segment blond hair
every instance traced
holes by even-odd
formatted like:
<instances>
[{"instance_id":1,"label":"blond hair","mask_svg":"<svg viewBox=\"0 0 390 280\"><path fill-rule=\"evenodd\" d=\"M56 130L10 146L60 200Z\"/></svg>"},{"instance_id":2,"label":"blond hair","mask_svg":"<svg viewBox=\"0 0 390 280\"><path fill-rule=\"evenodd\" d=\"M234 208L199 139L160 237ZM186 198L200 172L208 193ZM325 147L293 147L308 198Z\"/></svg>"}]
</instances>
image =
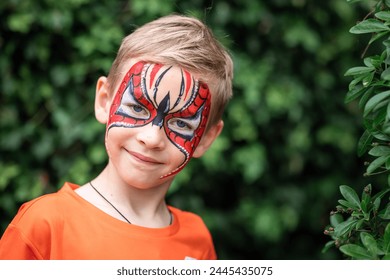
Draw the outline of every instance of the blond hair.
<instances>
[{"instance_id":1,"label":"blond hair","mask_svg":"<svg viewBox=\"0 0 390 280\"><path fill-rule=\"evenodd\" d=\"M217 40L210 29L198 19L192 17L181 15L169 15L150 22L138 28L129 35L124 38L118 52L117 56L112 65L108 78L110 94L113 92L123 74L122 66L131 59L136 58L141 58L154 63L179 66L200 77L199 79L207 83L210 89L212 100L208 126L216 124L221 119L225 107L232 95L233 63L231 57L227 51Z\"/></svg>"}]
</instances>

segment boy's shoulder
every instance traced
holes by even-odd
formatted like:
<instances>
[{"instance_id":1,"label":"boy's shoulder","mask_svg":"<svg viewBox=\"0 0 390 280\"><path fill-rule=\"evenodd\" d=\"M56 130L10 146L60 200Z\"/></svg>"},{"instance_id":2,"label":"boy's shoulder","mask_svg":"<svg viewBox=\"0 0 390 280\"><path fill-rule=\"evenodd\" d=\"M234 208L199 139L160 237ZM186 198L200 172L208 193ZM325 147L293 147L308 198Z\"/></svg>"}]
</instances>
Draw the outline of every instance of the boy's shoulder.
<instances>
[{"instance_id":1,"label":"boy's shoulder","mask_svg":"<svg viewBox=\"0 0 390 280\"><path fill-rule=\"evenodd\" d=\"M70 183L66 183L59 191L51 193L45 194L22 204L18 212L13 221L14 223L23 220L30 219L31 217L45 219L50 218L50 216L57 217L59 212L62 208L64 204L68 203L70 201L67 197L66 192L67 194L72 187Z\"/></svg>"}]
</instances>

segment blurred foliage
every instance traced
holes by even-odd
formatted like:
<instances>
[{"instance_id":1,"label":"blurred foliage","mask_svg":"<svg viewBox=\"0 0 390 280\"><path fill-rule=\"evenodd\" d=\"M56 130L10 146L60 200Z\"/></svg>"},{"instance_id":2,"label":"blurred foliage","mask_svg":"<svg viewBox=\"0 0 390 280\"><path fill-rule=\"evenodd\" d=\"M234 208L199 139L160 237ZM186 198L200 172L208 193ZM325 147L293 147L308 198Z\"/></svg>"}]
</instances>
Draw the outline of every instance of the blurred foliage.
<instances>
[{"instance_id":1,"label":"blurred foliage","mask_svg":"<svg viewBox=\"0 0 390 280\"><path fill-rule=\"evenodd\" d=\"M344 94L349 82L343 75L347 69L358 63L366 40L349 35L348 29L371 10L368 3L349 4L343 0L279 0L271 1L249 0L170 0L165 1L147 0L112 1L108 0L6 0L0 2L0 230L2 232L15 214L21 203L44 193L56 191L66 181L83 184L98 174L105 165L104 127L94 119L93 106L95 82L99 76L107 74L123 36L131 32L134 28L157 17L175 12L193 15L205 21L224 45L231 50L235 64L234 96L225 114L225 128L221 136L203 158L191 161L188 167L177 177L167 198L171 204L200 214L211 230L220 259L337 259L343 256L336 250L322 254L321 250L327 239L323 234L333 203L337 198L339 184L365 185L363 158L358 158L355 152L359 136L362 132L360 111L357 103L344 104Z\"/></svg>"},{"instance_id":2,"label":"blurred foliage","mask_svg":"<svg viewBox=\"0 0 390 280\"><path fill-rule=\"evenodd\" d=\"M380 185L381 191L375 194L372 193L372 185L368 184L364 189L360 198L354 189L345 185L340 186L340 191L344 199L339 199L335 211L331 211L330 226L324 231L334 239L326 244L325 249L335 246L348 257L354 259L390 259L390 178L389 172L390 168L390 67L390 0L377 0L371 11L365 18L350 29L351 34L367 34L372 35L367 42L366 50L373 48L371 55L362 54L363 66L350 67L344 75L353 77L346 96L345 101L350 102L358 99L363 118L363 122L365 130L360 138L358 145L358 155L363 156L366 152L372 157L366 163L366 169L365 176L386 175L388 181ZM356 2L365 0L353 0Z\"/></svg>"}]
</instances>

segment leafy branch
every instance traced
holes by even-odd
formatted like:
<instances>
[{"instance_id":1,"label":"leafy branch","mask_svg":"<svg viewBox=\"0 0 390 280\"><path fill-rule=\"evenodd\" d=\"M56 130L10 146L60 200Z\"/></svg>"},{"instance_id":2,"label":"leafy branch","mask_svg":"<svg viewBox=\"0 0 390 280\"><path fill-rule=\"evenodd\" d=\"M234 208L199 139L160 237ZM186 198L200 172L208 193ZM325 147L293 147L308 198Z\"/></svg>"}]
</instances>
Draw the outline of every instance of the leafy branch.
<instances>
[{"instance_id":1,"label":"leafy branch","mask_svg":"<svg viewBox=\"0 0 390 280\"><path fill-rule=\"evenodd\" d=\"M390 182L390 119L390 0L379 0L376 4L372 12L349 30L354 34L372 34L362 56L363 66L352 67L346 71L345 75L352 77L345 99L346 104L356 100L363 114L363 123L365 130L358 142L358 156L362 156L367 153L374 159L367 164L364 176L387 175ZM340 192L343 198L339 200L335 210L330 213L330 225L323 231L333 239L324 246L324 252L334 245L345 255L353 259L390 259L390 208L389 197L390 191L389 183L379 193L373 195L371 184L367 185L359 198L355 190L345 185L340 186ZM379 43L380 47L373 49L380 53L365 57L367 50L372 47L374 42ZM351 0L347 2L360 2L365 0Z\"/></svg>"}]
</instances>

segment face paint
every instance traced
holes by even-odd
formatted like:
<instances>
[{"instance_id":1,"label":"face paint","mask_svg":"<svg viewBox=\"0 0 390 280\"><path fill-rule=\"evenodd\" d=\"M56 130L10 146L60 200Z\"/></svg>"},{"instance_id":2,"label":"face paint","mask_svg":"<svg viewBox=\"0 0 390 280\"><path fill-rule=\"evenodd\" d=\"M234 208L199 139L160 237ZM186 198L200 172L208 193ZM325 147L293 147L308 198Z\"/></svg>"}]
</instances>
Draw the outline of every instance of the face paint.
<instances>
[{"instance_id":1,"label":"face paint","mask_svg":"<svg viewBox=\"0 0 390 280\"><path fill-rule=\"evenodd\" d=\"M152 64L144 62L136 62L126 74L122 81L111 105L109 119L107 125L107 134L112 127L136 128L151 124L165 130L166 135L172 144L180 150L184 155L184 160L178 167L167 174L161 177L162 178L176 174L186 165L192 156L205 130L210 109L211 96L207 85L197 80L187 71L183 69L159 64Z\"/></svg>"}]
</instances>

